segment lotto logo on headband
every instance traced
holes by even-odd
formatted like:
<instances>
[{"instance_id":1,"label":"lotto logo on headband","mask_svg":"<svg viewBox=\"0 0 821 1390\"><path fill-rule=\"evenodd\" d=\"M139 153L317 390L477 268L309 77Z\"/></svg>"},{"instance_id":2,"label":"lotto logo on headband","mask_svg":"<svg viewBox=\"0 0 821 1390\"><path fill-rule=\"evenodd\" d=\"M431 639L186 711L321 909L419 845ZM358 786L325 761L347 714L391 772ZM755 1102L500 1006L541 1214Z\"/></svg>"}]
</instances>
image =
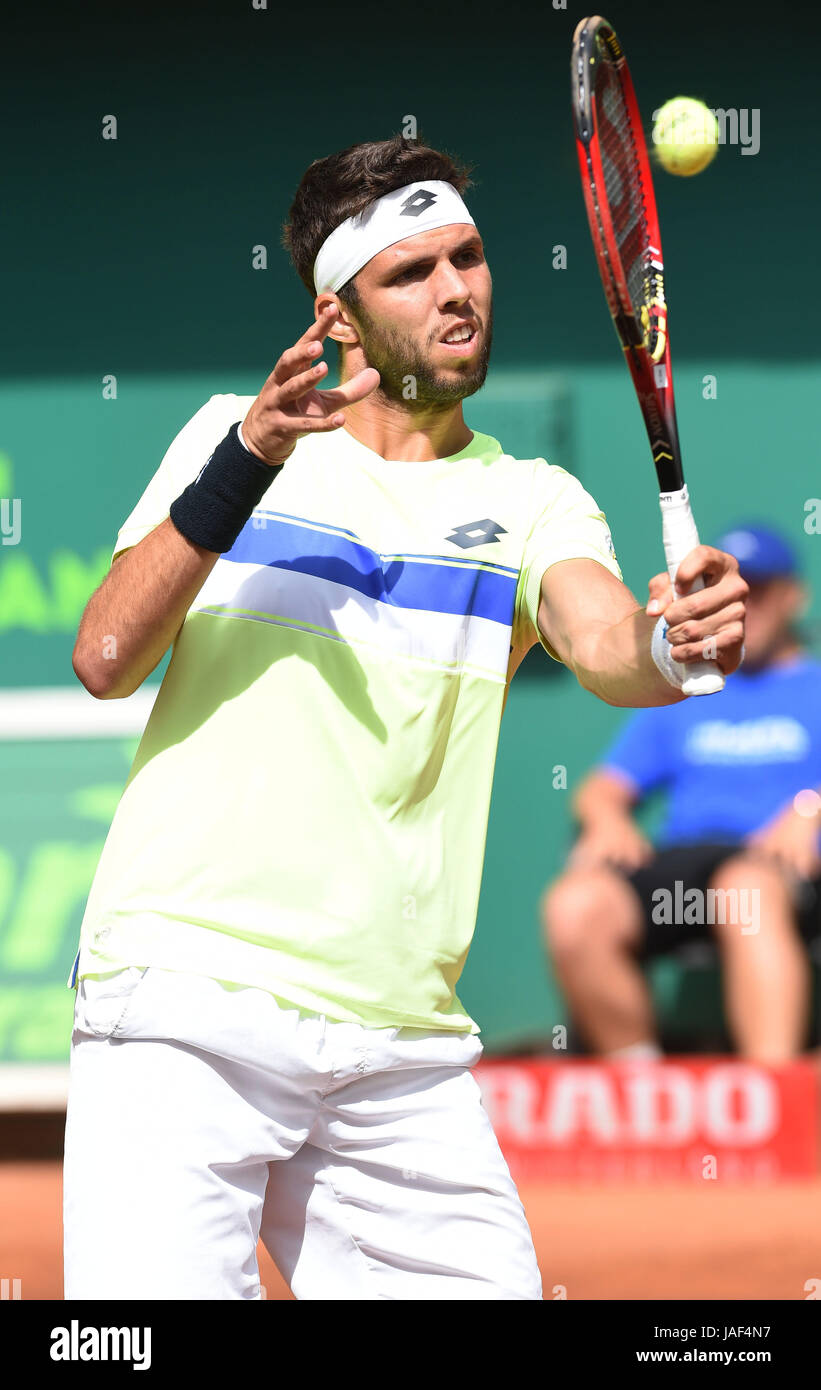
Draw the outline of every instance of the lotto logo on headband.
<instances>
[{"instance_id":1,"label":"lotto logo on headband","mask_svg":"<svg viewBox=\"0 0 821 1390\"><path fill-rule=\"evenodd\" d=\"M436 196L424 188L411 195L401 206L400 215L417 217L436 202Z\"/></svg>"}]
</instances>

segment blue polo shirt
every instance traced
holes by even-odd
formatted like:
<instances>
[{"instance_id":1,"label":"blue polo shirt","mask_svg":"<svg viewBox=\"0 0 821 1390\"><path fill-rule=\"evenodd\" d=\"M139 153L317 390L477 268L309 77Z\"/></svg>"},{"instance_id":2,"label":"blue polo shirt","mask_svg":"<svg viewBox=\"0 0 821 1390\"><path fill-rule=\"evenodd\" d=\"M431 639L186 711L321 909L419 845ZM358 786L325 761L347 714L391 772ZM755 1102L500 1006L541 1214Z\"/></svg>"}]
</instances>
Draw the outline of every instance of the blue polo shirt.
<instances>
[{"instance_id":1,"label":"blue polo shirt","mask_svg":"<svg viewBox=\"0 0 821 1390\"><path fill-rule=\"evenodd\" d=\"M821 662L803 654L789 663L746 673L743 667L728 679L724 690L716 695L691 698L676 705L640 710L626 722L600 765L627 775L643 796L660 787L669 792L666 813L657 837L660 846L709 839L740 839L768 822L804 788L821 788Z\"/></svg>"}]
</instances>

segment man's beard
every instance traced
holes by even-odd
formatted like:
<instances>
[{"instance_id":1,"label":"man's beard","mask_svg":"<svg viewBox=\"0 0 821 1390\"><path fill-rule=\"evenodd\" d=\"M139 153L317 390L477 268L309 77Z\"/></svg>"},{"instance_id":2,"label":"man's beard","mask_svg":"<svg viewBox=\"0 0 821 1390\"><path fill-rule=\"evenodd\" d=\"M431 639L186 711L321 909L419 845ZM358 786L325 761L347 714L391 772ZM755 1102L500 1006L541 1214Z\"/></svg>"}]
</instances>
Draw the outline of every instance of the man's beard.
<instances>
[{"instance_id":1,"label":"man's beard","mask_svg":"<svg viewBox=\"0 0 821 1390\"><path fill-rule=\"evenodd\" d=\"M484 383L488 368L492 338L493 318L491 305L484 328L484 338L478 357L457 376L441 376L424 357L411 337L394 330L382 328L358 309L357 315L360 337L368 366L375 368L380 373L380 384L375 393L410 410L426 410L439 406L444 409L478 391Z\"/></svg>"}]
</instances>

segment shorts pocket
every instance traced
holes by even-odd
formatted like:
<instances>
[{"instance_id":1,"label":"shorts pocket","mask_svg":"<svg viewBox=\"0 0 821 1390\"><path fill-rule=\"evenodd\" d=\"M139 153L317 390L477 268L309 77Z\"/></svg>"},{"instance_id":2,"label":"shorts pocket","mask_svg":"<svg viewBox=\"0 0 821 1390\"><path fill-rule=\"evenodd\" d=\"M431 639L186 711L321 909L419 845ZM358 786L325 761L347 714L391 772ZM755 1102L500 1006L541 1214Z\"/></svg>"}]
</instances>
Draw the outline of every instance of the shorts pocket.
<instances>
[{"instance_id":1,"label":"shorts pocket","mask_svg":"<svg viewBox=\"0 0 821 1390\"><path fill-rule=\"evenodd\" d=\"M100 977L83 977L78 983L75 1003L74 1026L76 1032L100 1038L115 1038L122 1035L126 1027L137 995L150 967L128 966Z\"/></svg>"}]
</instances>

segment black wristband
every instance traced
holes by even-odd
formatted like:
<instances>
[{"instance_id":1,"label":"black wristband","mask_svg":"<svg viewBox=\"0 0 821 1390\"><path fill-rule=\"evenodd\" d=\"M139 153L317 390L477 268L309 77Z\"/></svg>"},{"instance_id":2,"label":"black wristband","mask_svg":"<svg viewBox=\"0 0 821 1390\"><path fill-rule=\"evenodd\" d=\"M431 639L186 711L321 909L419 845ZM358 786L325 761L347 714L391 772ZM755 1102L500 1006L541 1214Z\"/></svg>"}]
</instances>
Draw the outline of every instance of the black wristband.
<instances>
[{"instance_id":1,"label":"black wristband","mask_svg":"<svg viewBox=\"0 0 821 1390\"><path fill-rule=\"evenodd\" d=\"M257 505L283 466L266 464L244 447L238 438L238 421L231 428L202 469L199 475L171 505L169 515L176 529L191 542L219 554L230 550Z\"/></svg>"}]
</instances>

